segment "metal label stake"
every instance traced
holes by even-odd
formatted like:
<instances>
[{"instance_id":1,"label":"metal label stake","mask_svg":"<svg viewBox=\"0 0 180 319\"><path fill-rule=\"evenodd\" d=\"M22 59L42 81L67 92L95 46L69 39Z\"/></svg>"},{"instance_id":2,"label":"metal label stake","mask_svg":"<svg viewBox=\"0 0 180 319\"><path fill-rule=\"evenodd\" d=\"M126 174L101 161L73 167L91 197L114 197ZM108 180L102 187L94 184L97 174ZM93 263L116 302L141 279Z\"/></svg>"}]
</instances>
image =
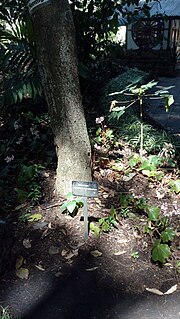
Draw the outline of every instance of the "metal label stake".
<instances>
[{"instance_id":1,"label":"metal label stake","mask_svg":"<svg viewBox=\"0 0 180 319\"><path fill-rule=\"evenodd\" d=\"M72 184L72 191L73 195L78 196L82 196L84 204L83 208L84 218L84 237L86 241L88 238L88 212L87 197L98 197L98 183L96 182L89 182L73 181Z\"/></svg>"}]
</instances>

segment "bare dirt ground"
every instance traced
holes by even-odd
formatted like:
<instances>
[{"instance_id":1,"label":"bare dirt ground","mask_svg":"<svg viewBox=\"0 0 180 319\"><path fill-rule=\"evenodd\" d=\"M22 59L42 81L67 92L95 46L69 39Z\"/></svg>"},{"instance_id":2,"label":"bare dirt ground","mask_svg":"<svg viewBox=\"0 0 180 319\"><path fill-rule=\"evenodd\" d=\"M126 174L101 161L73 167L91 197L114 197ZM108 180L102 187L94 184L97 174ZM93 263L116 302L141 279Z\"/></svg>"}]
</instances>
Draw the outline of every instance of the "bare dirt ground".
<instances>
[{"instance_id":1,"label":"bare dirt ground","mask_svg":"<svg viewBox=\"0 0 180 319\"><path fill-rule=\"evenodd\" d=\"M112 205L118 208L118 196L122 193L132 193L136 197L145 197L152 205L157 204L162 208L162 214L168 214L171 220L171 224L178 230L174 245L174 251L169 261L164 266L151 262L151 241L149 237L142 233L143 216L138 216L134 219L120 217L117 226L107 233L102 233L99 238L89 232L88 240L84 241L84 232L83 209L79 210L78 214L73 218L60 212L60 205L64 202L63 198L56 200L48 190L48 185L53 183L54 177L51 171L45 173L46 194L44 202L33 209L32 213L41 213L43 217L41 221L24 223L15 221L11 227L11 231L14 242L10 270L1 278L0 289L0 305L9 306L15 316L19 315L23 318L73 318L113 318L134 319L138 318L147 319L169 318L177 319L180 312L178 300L180 287L179 274L175 266L175 262L180 259L179 250L179 197L170 193L168 189L163 188L163 196L158 196L162 191L162 184L157 183L155 188L148 179L139 173L129 181L122 181L122 175L107 168L100 169L95 168L94 177L99 183L99 198L88 199L88 205L89 221L94 221L107 215ZM160 296L148 292L145 288L155 288L165 292L177 284L177 290L168 296ZM21 267L27 269L29 273L26 279L20 279L16 273L17 258L21 259ZM133 257L132 252L137 252L139 257Z\"/></svg>"}]
</instances>

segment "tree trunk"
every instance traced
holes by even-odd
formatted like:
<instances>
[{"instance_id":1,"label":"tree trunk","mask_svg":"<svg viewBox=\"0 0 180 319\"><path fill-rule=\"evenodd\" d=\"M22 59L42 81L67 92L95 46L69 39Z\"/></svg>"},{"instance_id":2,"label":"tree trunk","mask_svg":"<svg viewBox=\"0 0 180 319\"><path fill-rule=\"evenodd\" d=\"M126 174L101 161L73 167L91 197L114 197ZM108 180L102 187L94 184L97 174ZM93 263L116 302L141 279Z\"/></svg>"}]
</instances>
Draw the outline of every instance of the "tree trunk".
<instances>
[{"instance_id":1,"label":"tree trunk","mask_svg":"<svg viewBox=\"0 0 180 319\"><path fill-rule=\"evenodd\" d=\"M39 70L49 110L51 120L51 124L54 135L58 161L56 183L56 193L64 195L71 191L72 180L87 181L91 181L91 150L82 103L79 85L79 81L77 67L77 57L75 36L75 32L72 15L68 0L52 0L51 4L46 6L38 7L32 15L33 25L36 39L37 51Z\"/></svg>"}]
</instances>

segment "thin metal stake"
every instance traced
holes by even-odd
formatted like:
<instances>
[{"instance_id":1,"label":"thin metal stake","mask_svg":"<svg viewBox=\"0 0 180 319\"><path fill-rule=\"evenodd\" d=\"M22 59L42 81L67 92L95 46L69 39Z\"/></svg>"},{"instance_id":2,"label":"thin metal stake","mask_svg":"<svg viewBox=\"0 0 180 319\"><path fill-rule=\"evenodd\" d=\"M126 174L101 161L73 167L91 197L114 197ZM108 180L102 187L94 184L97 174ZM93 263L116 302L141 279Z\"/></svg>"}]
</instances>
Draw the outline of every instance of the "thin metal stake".
<instances>
[{"instance_id":1,"label":"thin metal stake","mask_svg":"<svg viewBox=\"0 0 180 319\"><path fill-rule=\"evenodd\" d=\"M87 201L87 197L83 197L84 207L83 205L84 219L84 239L87 240L88 238L88 214Z\"/></svg>"}]
</instances>

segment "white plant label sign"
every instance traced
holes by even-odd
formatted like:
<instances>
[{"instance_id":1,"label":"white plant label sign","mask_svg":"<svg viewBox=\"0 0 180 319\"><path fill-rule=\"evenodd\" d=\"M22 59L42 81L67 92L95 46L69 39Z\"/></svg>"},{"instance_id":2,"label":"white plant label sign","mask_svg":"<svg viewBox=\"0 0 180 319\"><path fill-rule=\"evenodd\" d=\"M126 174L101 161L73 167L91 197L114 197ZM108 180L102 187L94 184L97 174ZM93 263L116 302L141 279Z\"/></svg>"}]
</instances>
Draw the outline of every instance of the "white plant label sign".
<instances>
[{"instance_id":1,"label":"white plant label sign","mask_svg":"<svg viewBox=\"0 0 180 319\"><path fill-rule=\"evenodd\" d=\"M51 0L32 0L28 1L28 6L30 14L40 7L47 5L51 3Z\"/></svg>"}]
</instances>

